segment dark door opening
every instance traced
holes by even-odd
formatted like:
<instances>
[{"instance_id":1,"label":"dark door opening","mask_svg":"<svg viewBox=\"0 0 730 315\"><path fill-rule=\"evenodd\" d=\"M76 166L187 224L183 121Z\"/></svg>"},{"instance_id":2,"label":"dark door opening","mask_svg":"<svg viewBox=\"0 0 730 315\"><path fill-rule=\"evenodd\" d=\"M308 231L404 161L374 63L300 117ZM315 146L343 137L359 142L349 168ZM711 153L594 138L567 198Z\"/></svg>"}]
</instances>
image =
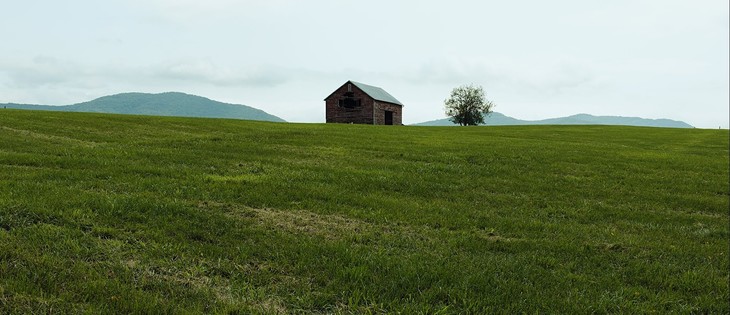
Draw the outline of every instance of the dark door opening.
<instances>
[{"instance_id":1,"label":"dark door opening","mask_svg":"<svg viewBox=\"0 0 730 315\"><path fill-rule=\"evenodd\" d=\"M393 125L393 112L391 111L385 111L385 120L384 124L387 125Z\"/></svg>"}]
</instances>

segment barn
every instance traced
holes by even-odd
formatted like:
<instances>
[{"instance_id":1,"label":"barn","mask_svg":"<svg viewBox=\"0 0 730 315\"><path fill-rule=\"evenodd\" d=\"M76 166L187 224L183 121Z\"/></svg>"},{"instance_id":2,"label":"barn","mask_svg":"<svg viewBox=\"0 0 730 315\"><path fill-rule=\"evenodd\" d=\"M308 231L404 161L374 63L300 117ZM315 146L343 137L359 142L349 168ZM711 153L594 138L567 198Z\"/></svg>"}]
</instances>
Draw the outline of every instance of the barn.
<instances>
[{"instance_id":1,"label":"barn","mask_svg":"<svg viewBox=\"0 0 730 315\"><path fill-rule=\"evenodd\" d=\"M326 123L348 123L382 125L402 125L402 112L403 104L390 94L381 88L353 81L348 81L325 98L326 108Z\"/></svg>"}]
</instances>

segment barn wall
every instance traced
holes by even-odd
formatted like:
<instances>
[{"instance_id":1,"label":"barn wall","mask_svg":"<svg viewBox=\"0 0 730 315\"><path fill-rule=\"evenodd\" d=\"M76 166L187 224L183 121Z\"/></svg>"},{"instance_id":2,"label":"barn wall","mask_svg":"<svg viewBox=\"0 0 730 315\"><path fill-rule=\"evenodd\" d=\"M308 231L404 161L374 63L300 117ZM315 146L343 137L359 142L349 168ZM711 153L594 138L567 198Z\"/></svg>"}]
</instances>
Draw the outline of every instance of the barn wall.
<instances>
[{"instance_id":1,"label":"barn wall","mask_svg":"<svg viewBox=\"0 0 730 315\"><path fill-rule=\"evenodd\" d=\"M353 84L352 86L352 90L355 99L360 99L362 105L351 109L339 106L339 100L345 97L345 94L348 90L348 84L344 84L325 100L326 104L326 123L345 123L368 124L373 124L373 110L374 100Z\"/></svg>"},{"instance_id":2,"label":"barn wall","mask_svg":"<svg viewBox=\"0 0 730 315\"><path fill-rule=\"evenodd\" d=\"M375 120L375 124L380 125L385 124L385 111L389 111L393 112L393 125L402 125L402 106L384 102L374 101L375 110L374 115Z\"/></svg>"}]
</instances>

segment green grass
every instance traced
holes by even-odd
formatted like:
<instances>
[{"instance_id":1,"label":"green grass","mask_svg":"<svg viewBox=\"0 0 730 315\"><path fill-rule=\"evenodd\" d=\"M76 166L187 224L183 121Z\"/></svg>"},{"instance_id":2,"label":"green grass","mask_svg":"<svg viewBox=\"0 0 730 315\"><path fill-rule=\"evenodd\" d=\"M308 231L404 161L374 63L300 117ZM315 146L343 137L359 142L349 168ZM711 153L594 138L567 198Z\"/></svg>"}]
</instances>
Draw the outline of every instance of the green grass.
<instances>
[{"instance_id":1,"label":"green grass","mask_svg":"<svg viewBox=\"0 0 730 315\"><path fill-rule=\"evenodd\" d=\"M728 313L729 228L728 131L598 126L442 127L383 127L350 125L288 124L226 120L1 110L0 115L0 313L442 313L700 313Z\"/></svg>"}]
</instances>

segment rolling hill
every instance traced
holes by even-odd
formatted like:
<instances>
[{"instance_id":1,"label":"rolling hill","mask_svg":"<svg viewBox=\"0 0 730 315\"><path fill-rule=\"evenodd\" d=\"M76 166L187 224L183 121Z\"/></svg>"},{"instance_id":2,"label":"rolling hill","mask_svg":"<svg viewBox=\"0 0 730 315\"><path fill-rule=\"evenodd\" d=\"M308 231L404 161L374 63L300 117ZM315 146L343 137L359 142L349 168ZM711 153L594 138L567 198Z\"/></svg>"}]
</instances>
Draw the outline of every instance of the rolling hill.
<instances>
[{"instance_id":1,"label":"rolling hill","mask_svg":"<svg viewBox=\"0 0 730 315\"><path fill-rule=\"evenodd\" d=\"M516 119L494 111L486 120L485 125L493 126L516 125L615 125L634 126L657 127L682 128L692 128L694 127L684 122L666 119L648 119L636 117L608 116L595 116L587 114L579 114L566 117L537 120L533 121ZM417 126L457 126L447 118L442 119L413 124Z\"/></svg>"},{"instance_id":2,"label":"rolling hill","mask_svg":"<svg viewBox=\"0 0 730 315\"><path fill-rule=\"evenodd\" d=\"M0 314L507 314L520 313L573 314L597 313L638 314L728 314L730 260L728 248L729 167L727 130L684 129L613 126L522 126L479 128L397 127L337 124L288 124L242 120L12 110L0 108Z\"/></svg>"},{"instance_id":3,"label":"rolling hill","mask_svg":"<svg viewBox=\"0 0 730 315\"><path fill-rule=\"evenodd\" d=\"M40 110L107 113L167 116L194 117L219 118L227 118L279 122L285 122L280 118L249 106L223 103L198 96L176 92L158 93L160 94L136 93L125 93L101 97L90 101L71 105L59 106L20 104L9 103L0 105L7 108Z\"/></svg>"}]
</instances>

